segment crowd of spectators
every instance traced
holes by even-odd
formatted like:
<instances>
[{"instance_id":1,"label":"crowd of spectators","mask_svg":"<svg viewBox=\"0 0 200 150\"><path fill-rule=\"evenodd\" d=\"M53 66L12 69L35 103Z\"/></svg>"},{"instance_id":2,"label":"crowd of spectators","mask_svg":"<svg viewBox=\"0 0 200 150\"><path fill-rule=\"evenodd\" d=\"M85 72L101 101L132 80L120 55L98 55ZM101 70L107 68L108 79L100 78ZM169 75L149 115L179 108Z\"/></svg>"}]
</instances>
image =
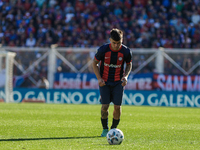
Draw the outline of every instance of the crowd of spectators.
<instances>
[{"instance_id":1,"label":"crowd of spectators","mask_svg":"<svg viewBox=\"0 0 200 150\"><path fill-rule=\"evenodd\" d=\"M80 47L84 48L93 47L97 47L104 43L109 42L109 31L115 27L123 30L124 34L123 44L124 44L131 48L156 48L160 47L169 48L200 48L200 4L199 0L0 0L0 42L2 46L19 47L49 47L53 44L57 44L60 47ZM36 82L42 71L42 76L47 77L47 63L43 61L44 66L40 65L36 66L36 75L32 75ZM70 67L63 62L58 63L58 71L71 72ZM31 53L25 53L17 58L19 64L23 65L20 61L34 60L28 58ZM90 60L85 59L74 62L75 67L79 69ZM136 56L133 68L137 68L145 59ZM153 72L155 67L152 62L143 69L143 72ZM169 65L167 67L168 73L178 73L176 68L171 65L171 70ZM33 62L27 62L24 66L25 69L30 66ZM33 59L37 59L42 54L36 53ZM180 60L180 66L183 66L185 61ZM18 70L17 76L23 72ZM73 58L69 55L64 57L67 58ZM21 57L25 58L24 55L27 55L26 59L21 59ZM93 72L90 68L88 71Z\"/></svg>"},{"instance_id":2,"label":"crowd of spectators","mask_svg":"<svg viewBox=\"0 0 200 150\"><path fill-rule=\"evenodd\" d=\"M155 48L159 47L172 48L200 48L200 6L198 0L0 0L0 43L5 46L16 46L39 47L48 47L52 44L56 43L61 47L95 47L108 41L108 32L114 27L121 28L124 32L124 43L131 48Z\"/></svg>"}]
</instances>

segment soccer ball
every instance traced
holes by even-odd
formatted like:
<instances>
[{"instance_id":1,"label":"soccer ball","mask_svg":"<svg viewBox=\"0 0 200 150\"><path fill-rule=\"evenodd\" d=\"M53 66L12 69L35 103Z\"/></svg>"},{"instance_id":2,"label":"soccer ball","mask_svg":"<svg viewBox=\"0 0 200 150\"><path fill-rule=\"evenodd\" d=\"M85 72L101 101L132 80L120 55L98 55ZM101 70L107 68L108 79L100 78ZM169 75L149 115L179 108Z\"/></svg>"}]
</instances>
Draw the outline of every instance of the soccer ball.
<instances>
[{"instance_id":1,"label":"soccer ball","mask_svg":"<svg viewBox=\"0 0 200 150\"><path fill-rule=\"evenodd\" d=\"M112 129L108 132L106 137L109 144L112 145L117 145L121 144L124 138L123 132L119 129L113 128L115 129Z\"/></svg>"}]
</instances>

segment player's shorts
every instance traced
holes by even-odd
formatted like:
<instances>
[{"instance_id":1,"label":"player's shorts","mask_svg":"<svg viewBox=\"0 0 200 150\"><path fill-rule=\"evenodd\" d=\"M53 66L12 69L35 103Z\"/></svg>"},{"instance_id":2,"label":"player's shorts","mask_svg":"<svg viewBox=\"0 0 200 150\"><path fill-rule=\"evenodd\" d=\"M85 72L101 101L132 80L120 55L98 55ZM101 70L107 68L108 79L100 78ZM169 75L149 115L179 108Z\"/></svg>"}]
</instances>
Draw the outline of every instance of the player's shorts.
<instances>
[{"instance_id":1,"label":"player's shorts","mask_svg":"<svg viewBox=\"0 0 200 150\"><path fill-rule=\"evenodd\" d=\"M114 105L120 105L122 104L122 100L124 91L124 86L121 85L122 82L120 81L121 82L107 83L105 84L107 85L100 87L99 86L101 99L100 100L101 104L110 104L112 101Z\"/></svg>"}]
</instances>

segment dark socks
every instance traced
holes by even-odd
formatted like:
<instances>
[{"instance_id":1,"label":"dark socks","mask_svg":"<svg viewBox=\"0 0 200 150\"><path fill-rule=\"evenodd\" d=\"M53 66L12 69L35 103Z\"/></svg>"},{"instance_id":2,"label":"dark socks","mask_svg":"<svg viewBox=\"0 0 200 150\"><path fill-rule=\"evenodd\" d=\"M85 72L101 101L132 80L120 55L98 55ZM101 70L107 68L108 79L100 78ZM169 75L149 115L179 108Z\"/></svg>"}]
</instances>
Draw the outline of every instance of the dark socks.
<instances>
[{"instance_id":1,"label":"dark socks","mask_svg":"<svg viewBox=\"0 0 200 150\"><path fill-rule=\"evenodd\" d=\"M118 125L120 121L120 118L119 120L115 120L113 117L113 121L112 124L111 129L116 128L117 128Z\"/></svg>"},{"instance_id":2,"label":"dark socks","mask_svg":"<svg viewBox=\"0 0 200 150\"><path fill-rule=\"evenodd\" d=\"M104 129L108 129L109 128L108 125L108 118L106 119L102 119L101 117L101 121L103 128Z\"/></svg>"}]
</instances>

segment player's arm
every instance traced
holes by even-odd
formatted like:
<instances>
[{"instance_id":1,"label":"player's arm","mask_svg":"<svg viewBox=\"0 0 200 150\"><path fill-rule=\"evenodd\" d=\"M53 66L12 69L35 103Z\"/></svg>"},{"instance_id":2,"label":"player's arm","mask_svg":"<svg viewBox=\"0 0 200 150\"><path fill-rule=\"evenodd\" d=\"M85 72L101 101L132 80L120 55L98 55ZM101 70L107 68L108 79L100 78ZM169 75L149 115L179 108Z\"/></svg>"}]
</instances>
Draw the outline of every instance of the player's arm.
<instances>
[{"instance_id":1,"label":"player's arm","mask_svg":"<svg viewBox=\"0 0 200 150\"><path fill-rule=\"evenodd\" d=\"M125 71L124 75L121 80L122 82L122 86L125 86L127 84L127 80L132 68L132 62L131 62L127 64L126 65Z\"/></svg>"},{"instance_id":2,"label":"player's arm","mask_svg":"<svg viewBox=\"0 0 200 150\"><path fill-rule=\"evenodd\" d=\"M104 86L105 85L105 81L102 79L100 74L98 65L99 61L97 61L94 57L93 61L92 66L95 74L98 80L99 87L100 86Z\"/></svg>"}]
</instances>

